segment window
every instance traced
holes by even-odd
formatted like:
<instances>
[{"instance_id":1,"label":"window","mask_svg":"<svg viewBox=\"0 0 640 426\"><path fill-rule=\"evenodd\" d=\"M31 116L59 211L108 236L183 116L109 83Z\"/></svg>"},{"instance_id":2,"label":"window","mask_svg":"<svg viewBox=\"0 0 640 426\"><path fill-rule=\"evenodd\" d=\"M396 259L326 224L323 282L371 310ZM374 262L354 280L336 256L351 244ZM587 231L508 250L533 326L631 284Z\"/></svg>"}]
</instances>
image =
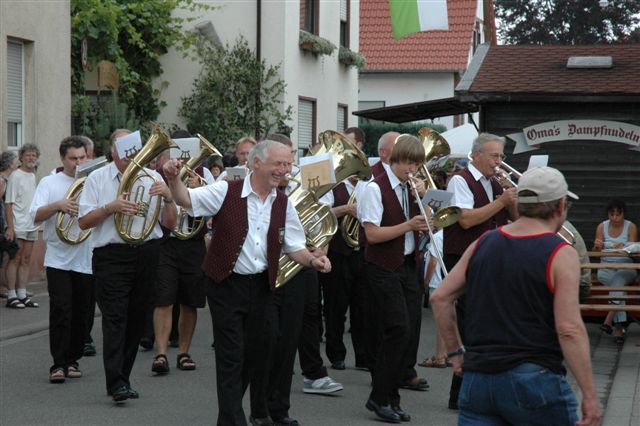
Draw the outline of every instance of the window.
<instances>
[{"instance_id":1,"label":"window","mask_svg":"<svg viewBox=\"0 0 640 426\"><path fill-rule=\"evenodd\" d=\"M297 140L299 153L301 156L305 154L310 146L314 145L316 141L316 100L311 98L299 97L298 110L298 136Z\"/></svg>"},{"instance_id":2,"label":"window","mask_svg":"<svg viewBox=\"0 0 640 426\"><path fill-rule=\"evenodd\" d=\"M319 34L319 0L300 0L300 28L310 33L317 35Z\"/></svg>"},{"instance_id":3,"label":"window","mask_svg":"<svg viewBox=\"0 0 640 426\"><path fill-rule=\"evenodd\" d=\"M348 121L348 105L342 104L338 104L337 113L337 125L336 130L340 132L344 132L348 126L347 127Z\"/></svg>"},{"instance_id":4,"label":"window","mask_svg":"<svg viewBox=\"0 0 640 426\"><path fill-rule=\"evenodd\" d=\"M349 18L350 14L350 0L340 0L340 45L343 47L349 48L349 42L350 22Z\"/></svg>"},{"instance_id":5,"label":"window","mask_svg":"<svg viewBox=\"0 0 640 426\"><path fill-rule=\"evenodd\" d=\"M8 41L7 44L7 133L7 142L9 147L18 147L22 145L23 121L23 107L24 77L23 66L24 62L23 55L23 44L15 41Z\"/></svg>"}]
</instances>

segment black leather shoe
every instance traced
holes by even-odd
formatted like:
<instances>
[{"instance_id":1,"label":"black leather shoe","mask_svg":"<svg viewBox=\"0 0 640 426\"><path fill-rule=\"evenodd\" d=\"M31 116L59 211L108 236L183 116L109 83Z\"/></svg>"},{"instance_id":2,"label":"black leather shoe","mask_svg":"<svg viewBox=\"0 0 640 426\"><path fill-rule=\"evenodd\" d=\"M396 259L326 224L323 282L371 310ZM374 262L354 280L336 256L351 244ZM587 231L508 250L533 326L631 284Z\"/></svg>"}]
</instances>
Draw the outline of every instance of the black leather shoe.
<instances>
[{"instance_id":1,"label":"black leather shoe","mask_svg":"<svg viewBox=\"0 0 640 426\"><path fill-rule=\"evenodd\" d=\"M416 376L411 379L405 381L401 383L399 387L404 389L420 391L424 391L428 390L430 386L425 378L420 378Z\"/></svg>"},{"instance_id":2,"label":"black leather shoe","mask_svg":"<svg viewBox=\"0 0 640 426\"><path fill-rule=\"evenodd\" d=\"M255 418L252 416L250 416L249 419L251 425L256 426L274 426L274 424L273 420L269 417L259 418Z\"/></svg>"},{"instance_id":3,"label":"black leather shoe","mask_svg":"<svg viewBox=\"0 0 640 426\"><path fill-rule=\"evenodd\" d=\"M117 403L121 403L125 401L130 398L129 389L127 386L122 386L113 391L112 396L113 401Z\"/></svg>"},{"instance_id":4,"label":"black leather shoe","mask_svg":"<svg viewBox=\"0 0 640 426\"><path fill-rule=\"evenodd\" d=\"M300 424L297 420L287 417L283 417L285 418L277 418L279 419L274 418L274 425L277 426L300 426Z\"/></svg>"},{"instance_id":5,"label":"black leather shoe","mask_svg":"<svg viewBox=\"0 0 640 426\"><path fill-rule=\"evenodd\" d=\"M392 405L392 409L398 414L402 422L407 422L411 420L411 416L407 413L398 405Z\"/></svg>"},{"instance_id":6,"label":"black leather shoe","mask_svg":"<svg viewBox=\"0 0 640 426\"><path fill-rule=\"evenodd\" d=\"M128 396L131 399L138 399L139 397L139 393L135 390L129 387L127 388Z\"/></svg>"},{"instance_id":7,"label":"black leather shoe","mask_svg":"<svg viewBox=\"0 0 640 426\"><path fill-rule=\"evenodd\" d=\"M401 421L400 415L393 410L390 405L380 405L371 399L369 399L366 404L366 408L375 413L378 417L387 422L394 423L400 423Z\"/></svg>"},{"instance_id":8,"label":"black leather shoe","mask_svg":"<svg viewBox=\"0 0 640 426\"><path fill-rule=\"evenodd\" d=\"M336 361L331 364L331 366L333 369L340 370L344 370L346 369L345 362L342 360L338 361Z\"/></svg>"}]
</instances>

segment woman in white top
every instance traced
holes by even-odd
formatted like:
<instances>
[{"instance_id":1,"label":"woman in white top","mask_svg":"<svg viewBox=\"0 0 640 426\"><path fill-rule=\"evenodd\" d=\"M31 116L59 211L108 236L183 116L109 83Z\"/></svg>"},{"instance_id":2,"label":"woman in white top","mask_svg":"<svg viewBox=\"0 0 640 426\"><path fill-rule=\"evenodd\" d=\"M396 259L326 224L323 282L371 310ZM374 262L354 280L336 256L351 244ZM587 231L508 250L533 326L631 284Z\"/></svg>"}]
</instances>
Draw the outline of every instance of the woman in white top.
<instances>
[{"instance_id":1,"label":"woman in white top","mask_svg":"<svg viewBox=\"0 0 640 426\"><path fill-rule=\"evenodd\" d=\"M613 199L608 204L606 208L608 219L597 226L593 251L622 249L629 243L638 241L637 225L625 219L626 205L622 200ZM636 278L636 271L632 270L606 269L599 269L598 274L598 280L603 284L609 286L622 286L632 284ZM621 344L624 340L622 323L626 322L626 312L615 312L611 311L607 315L601 329L609 334L613 333L616 342ZM632 259L622 256L620 257L605 257L601 258L601 263L631 263ZM610 292L610 296L621 296L625 292ZM612 301L609 303L623 305L624 301ZM615 323L615 331L611 328Z\"/></svg>"}]
</instances>

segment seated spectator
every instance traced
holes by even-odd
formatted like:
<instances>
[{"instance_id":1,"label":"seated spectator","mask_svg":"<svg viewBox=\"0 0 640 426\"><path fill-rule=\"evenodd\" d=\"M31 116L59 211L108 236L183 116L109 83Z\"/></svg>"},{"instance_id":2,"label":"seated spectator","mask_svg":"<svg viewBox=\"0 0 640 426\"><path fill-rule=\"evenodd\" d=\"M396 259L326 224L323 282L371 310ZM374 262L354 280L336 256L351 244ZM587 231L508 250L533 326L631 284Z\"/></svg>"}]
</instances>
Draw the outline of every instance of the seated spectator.
<instances>
[{"instance_id":1,"label":"seated spectator","mask_svg":"<svg viewBox=\"0 0 640 426\"><path fill-rule=\"evenodd\" d=\"M594 251L622 249L629 243L638 241L638 235L636 225L625 219L626 205L623 200L613 199L608 204L606 208L608 219L597 226L593 249ZM599 269L597 275L600 282L607 286L622 286L634 283L636 276L636 271L632 270L606 269ZM600 329L609 334L613 333L616 343L624 343L624 335L623 324L627 319L627 312L616 312L611 311L607 315ZM601 263L632 263L632 258L621 256L617 257L605 257L601 258ZM621 296L625 292L610 292L610 296ZM624 305L624 301L609 301L613 304Z\"/></svg>"}]
</instances>

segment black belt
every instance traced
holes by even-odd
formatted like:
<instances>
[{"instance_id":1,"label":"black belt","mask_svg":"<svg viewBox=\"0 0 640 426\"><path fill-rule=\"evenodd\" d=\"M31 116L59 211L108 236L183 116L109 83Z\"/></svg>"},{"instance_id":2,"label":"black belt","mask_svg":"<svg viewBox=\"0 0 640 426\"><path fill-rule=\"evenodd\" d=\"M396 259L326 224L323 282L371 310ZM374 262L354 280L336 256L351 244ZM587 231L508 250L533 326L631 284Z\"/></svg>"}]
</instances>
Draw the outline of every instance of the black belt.
<instances>
[{"instance_id":1,"label":"black belt","mask_svg":"<svg viewBox=\"0 0 640 426\"><path fill-rule=\"evenodd\" d=\"M262 279L266 277L268 273L268 271L266 270L259 273L253 274L240 274L233 272L232 273L230 277L232 278L236 278L252 280Z\"/></svg>"}]
</instances>

